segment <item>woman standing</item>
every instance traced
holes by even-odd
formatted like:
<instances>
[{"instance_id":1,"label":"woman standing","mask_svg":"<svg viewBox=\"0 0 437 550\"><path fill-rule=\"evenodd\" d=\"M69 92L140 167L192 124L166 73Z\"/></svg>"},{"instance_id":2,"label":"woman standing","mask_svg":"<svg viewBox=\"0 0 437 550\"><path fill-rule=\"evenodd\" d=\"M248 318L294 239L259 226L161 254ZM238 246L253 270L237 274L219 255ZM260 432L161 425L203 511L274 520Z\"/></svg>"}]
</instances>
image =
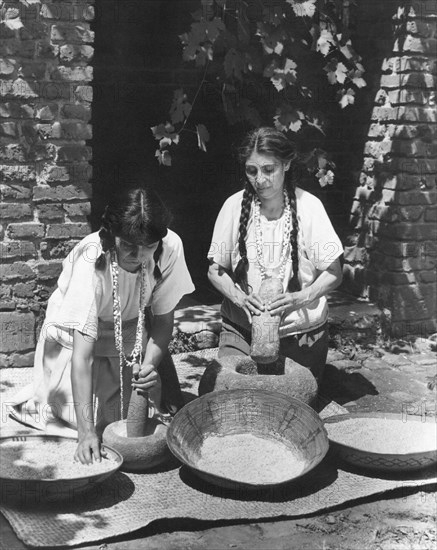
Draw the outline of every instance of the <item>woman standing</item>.
<instances>
[{"instance_id":1,"label":"woman standing","mask_svg":"<svg viewBox=\"0 0 437 550\"><path fill-rule=\"evenodd\" d=\"M320 381L328 350L327 318L328 314L326 295L341 283L342 273L339 258L343 252L341 243L333 228L322 204L315 196L295 186L291 179L290 168L295 159L295 149L283 133L273 128L263 127L248 133L238 152L245 174L244 189L227 198L217 218L208 255L210 266L208 274L210 281L223 295L222 313L223 321L219 347L219 357L236 354L250 355L252 317L267 309L272 316L280 316L280 354L290 358L310 369L316 378ZM263 304L257 293L263 280L268 277L281 278L284 290L269 303Z\"/></svg>"},{"instance_id":2,"label":"woman standing","mask_svg":"<svg viewBox=\"0 0 437 550\"><path fill-rule=\"evenodd\" d=\"M106 425L126 416L130 385L140 393L147 393L157 412L175 411L183 405L177 374L168 352L168 345L172 334L175 308L181 297L194 289L185 261L181 239L168 228L171 216L156 194L144 187L123 190L107 205L100 230L91 234L76 245L64 261L57 287L49 300L45 321L41 331L35 354L34 382L15 397L15 404L25 403L20 416L36 417L42 429L53 423L77 428L79 441L75 457L85 464L100 458L100 437Z\"/></svg>"}]
</instances>

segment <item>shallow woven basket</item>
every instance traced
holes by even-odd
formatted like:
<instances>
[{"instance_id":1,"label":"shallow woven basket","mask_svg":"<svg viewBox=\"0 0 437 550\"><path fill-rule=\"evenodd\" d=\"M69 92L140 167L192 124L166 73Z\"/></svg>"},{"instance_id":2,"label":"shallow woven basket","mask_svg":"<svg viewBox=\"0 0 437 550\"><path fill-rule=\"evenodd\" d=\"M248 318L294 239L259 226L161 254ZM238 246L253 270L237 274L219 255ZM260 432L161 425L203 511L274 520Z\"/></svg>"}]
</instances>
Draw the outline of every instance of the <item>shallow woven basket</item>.
<instances>
[{"instance_id":1,"label":"shallow woven basket","mask_svg":"<svg viewBox=\"0 0 437 550\"><path fill-rule=\"evenodd\" d=\"M88 475L72 478L43 479L11 477L8 473L4 471L0 460L0 501L18 506L38 506L39 504L73 499L85 492L94 489L94 493L100 483L114 474L122 466L123 459L120 453L109 447L101 446L107 452L107 456L115 461L114 466L106 471L92 474L92 465ZM47 441L55 441L61 443L65 441L78 441L74 438L51 435L30 434L17 436L0 437L0 458L1 456L1 444L6 441L18 442L24 446L28 443L36 440Z\"/></svg>"},{"instance_id":2,"label":"shallow woven basket","mask_svg":"<svg viewBox=\"0 0 437 550\"><path fill-rule=\"evenodd\" d=\"M347 445L343 443L338 439L329 439L331 447L336 454L347 463L357 466L376 471L395 472L412 471L430 467L437 463L437 448L429 451L406 453L402 454L398 453L379 453L371 452L360 447L359 437L358 436L356 446ZM352 413L333 416L328 418L324 421L326 425L333 423L343 422L348 419L363 418L377 418L382 420L387 419L402 420L402 414L377 412L375 413ZM408 414L407 422L424 422L421 416ZM437 446L437 431L436 433L436 448Z\"/></svg>"},{"instance_id":3,"label":"shallow woven basket","mask_svg":"<svg viewBox=\"0 0 437 550\"><path fill-rule=\"evenodd\" d=\"M175 416L167 431L167 443L171 451L180 461L191 469L201 478L216 485L227 488L245 488L250 489L265 488L289 482L293 478L277 483L244 483L209 473L197 467L203 441L210 435L252 434L267 439L274 439L301 453L305 466L299 477L306 473L320 463L328 451L329 443L322 421L314 410L299 400L277 392L255 389L235 389L208 393L184 406Z\"/></svg>"}]
</instances>

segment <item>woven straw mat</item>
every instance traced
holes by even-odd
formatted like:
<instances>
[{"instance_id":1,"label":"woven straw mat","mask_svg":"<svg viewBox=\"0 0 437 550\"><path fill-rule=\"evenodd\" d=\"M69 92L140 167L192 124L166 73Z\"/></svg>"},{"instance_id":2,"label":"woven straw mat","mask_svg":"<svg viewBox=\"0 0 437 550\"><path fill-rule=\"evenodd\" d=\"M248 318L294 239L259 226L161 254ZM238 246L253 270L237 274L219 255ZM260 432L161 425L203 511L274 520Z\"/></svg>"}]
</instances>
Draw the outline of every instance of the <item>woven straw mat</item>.
<instances>
[{"instance_id":1,"label":"woven straw mat","mask_svg":"<svg viewBox=\"0 0 437 550\"><path fill-rule=\"evenodd\" d=\"M36 547L72 546L97 541L132 532L144 527L153 521L166 518L189 518L194 520L228 520L297 517L329 509L348 502L397 489L415 487L419 490L437 482L435 473L423 473L415 477L410 473L408 479L395 479L371 477L336 468L332 460L324 460L320 465L296 482L268 492L239 493L215 487L199 480L184 467L180 468L176 462L163 471L141 474L117 473L90 493L79 495L75 499L18 510L1 504L0 510L10 523L16 534L25 544ZM217 349L174 355L183 390L196 395L198 383L207 361L214 359ZM0 389L4 402L20 387L29 381L29 369L7 369L9 378L3 372ZM325 408L323 416L339 413L340 406Z\"/></svg>"}]
</instances>

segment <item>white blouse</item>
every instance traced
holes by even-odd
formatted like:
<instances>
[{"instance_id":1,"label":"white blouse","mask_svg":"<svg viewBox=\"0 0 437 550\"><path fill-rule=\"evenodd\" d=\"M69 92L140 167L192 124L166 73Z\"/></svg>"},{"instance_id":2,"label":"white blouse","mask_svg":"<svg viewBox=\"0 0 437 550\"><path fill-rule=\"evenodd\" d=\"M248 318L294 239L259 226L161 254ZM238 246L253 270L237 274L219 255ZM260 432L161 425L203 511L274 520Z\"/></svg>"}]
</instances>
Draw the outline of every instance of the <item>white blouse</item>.
<instances>
[{"instance_id":1,"label":"white blouse","mask_svg":"<svg viewBox=\"0 0 437 550\"><path fill-rule=\"evenodd\" d=\"M57 288L49 299L44 326L46 334L58 340L60 331L72 334L72 329L76 329L97 341L99 321L113 321L112 276L110 266L110 253L106 253L106 268L102 271L95 269L95 262L102 252L99 235L95 232L86 237L75 246L63 262L63 269L59 278ZM146 273L146 304L150 306L153 314L162 315L173 310L183 295L191 293L195 289L186 265L182 242L179 236L170 229L163 241L163 250L158 263L163 277L157 281L153 277L154 261L151 260ZM141 271L131 273L119 267L119 289L122 320L126 321L137 318L140 299ZM69 337L66 345L72 344Z\"/></svg>"},{"instance_id":2,"label":"white blouse","mask_svg":"<svg viewBox=\"0 0 437 550\"><path fill-rule=\"evenodd\" d=\"M299 268L298 273L302 289L311 285L317 277L317 270L323 271L343 253L343 247L320 200L309 192L296 188L296 207L299 226L298 241ZM239 191L226 200L216 220L208 258L226 269L234 271L240 259L238 244L239 223L243 191ZM284 336L309 331L322 325L328 318L327 298L323 297L314 301L304 308L290 313L282 319L279 335ZM264 264L272 276L278 276L281 251L285 225L284 213L278 220L267 220L262 214L260 219L263 243L263 254ZM257 293L262 282L261 273L257 262L254 215L252 207L247 227L246 247L249 265L248 274L248 283L254 292ZM235 318L235 312L225 303L221 313L232 321L245 324L245 329L250 327L241 315ZM292 274L292 260L290 254L286 265L283 285L285 291Z\"/></svg>"}]
</instances>

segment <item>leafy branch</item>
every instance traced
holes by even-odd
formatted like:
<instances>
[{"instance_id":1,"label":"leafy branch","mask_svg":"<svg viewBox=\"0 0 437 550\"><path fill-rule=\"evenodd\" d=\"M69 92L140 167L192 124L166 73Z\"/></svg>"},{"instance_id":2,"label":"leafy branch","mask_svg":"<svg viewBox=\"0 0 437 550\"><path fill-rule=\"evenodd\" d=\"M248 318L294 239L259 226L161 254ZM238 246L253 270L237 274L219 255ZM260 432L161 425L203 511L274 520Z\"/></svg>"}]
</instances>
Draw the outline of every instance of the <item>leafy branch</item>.
<instances>
[{"instance_id":1,"label":"leafy branch","mask_svg":"<svg viewBox=\"0 0 437 550\"><path fill-rule=\"evenodd\" d=\"M169 121L152 128L153 136L160 142L156 154L160 164L171 166L171 149L179 144L182 132L196 132L198 147L205 152L210 135L204 124L192 124L193 108L201 90L206 84L220 96L224 114L230 126L238 124L254 127L264 124L273 124L292 138L309 173L315 175L322 186L332 184L334 165L323 147L330 116L354 103L357 90L365 86L363 65L351 42L349 28L352 24L354 0L278 0L274 3L268 0L201 0L199 10L192 14L193 21L189 30L179 36L182 47L182 60L187 63L193 63L203 74L191 104L183 88L175 91L169 113Z\"/></svg>"}]
</instances>

